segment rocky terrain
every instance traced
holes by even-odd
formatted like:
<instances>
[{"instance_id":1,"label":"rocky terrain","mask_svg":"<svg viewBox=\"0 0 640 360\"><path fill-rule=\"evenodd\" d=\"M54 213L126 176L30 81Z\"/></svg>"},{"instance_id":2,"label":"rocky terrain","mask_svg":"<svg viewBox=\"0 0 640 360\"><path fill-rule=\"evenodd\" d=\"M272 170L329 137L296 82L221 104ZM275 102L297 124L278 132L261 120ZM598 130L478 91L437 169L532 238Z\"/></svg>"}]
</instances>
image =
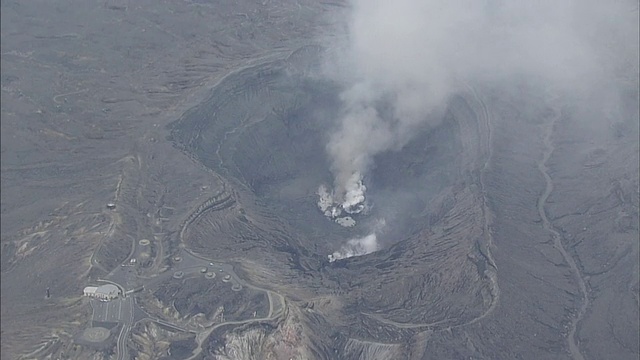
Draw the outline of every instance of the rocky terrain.
<instances>
[{"instance_id":1,"label":"rocky terrain","mask_svg":"<svg viewBox=\"0 0 640 360\"><path fill-rule=\"evenodd\" d=\"M2 2L2 72L2 358L86 358L189 359L634 359L639 355L639 211L638 78L619 78L623 108L613 116L531 84L493 85L465 84L452 96L436 125L418 127L416 136L400 150L380 153L367 180L372 208L350 229L328 220L316 207L318 185L332 181L325 145L338 113L341 84L320 76L328 38L336 34L346 5L341 2L210 2L204 1L6 2ZM96 348L77 340L93 314L81 290L87 284L124 271L137 305L129 333L115 326L107 346ZM384 218L380 251L330 263L327 257L348 239L364 235ZM196 261L225 263L235 271L232 285L220 272L215 282L180 262ZM141 239L147 239L148 250L140 250ZM139 265L124 268L135 257Z\"/></svg>"}]
</instances>

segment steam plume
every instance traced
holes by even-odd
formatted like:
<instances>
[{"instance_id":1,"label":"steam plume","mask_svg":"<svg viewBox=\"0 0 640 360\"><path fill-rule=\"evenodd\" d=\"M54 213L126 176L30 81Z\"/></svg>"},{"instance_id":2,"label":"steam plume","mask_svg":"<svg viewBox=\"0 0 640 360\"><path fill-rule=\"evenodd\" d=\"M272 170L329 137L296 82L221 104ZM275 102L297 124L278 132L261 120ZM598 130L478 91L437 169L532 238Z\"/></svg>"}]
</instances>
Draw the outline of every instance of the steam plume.
<instances>
[{"instance_id":1,"label":"steam plume","mask_svg":"<svg viewBox=\"0 0 640 360\"><path fill-rule=\"evenodd\" d=\"M355 238L350 240L337 251L330 255L328 254L329 262L334 262L334 261L351 257L365 255L374 252L378 250L378 246L377 237L375 233L373 233L361 238Z\"/></svg>"},{"instance_id":2,"label":"steam plume","mask_svg":"<svg viewBox=\"0 0 640 360\"><path fill-rule=\"evenodd\" d=\"M531 79L544 85L563 89L572 94L587 95L592 91L611 91L609 77L623 66L631 64L633 75L637 75L637 1L624 1L603 2L598 0L562 1L551 0L523 1L365 0L352 0L347 43L344 52L332 59L333 76L346 81L346 89L341 95L343 107L338 129L331 137L327 150L331 158L334 177L334 202L348 206L364 202L365 188L362 182L378 153L399 149L410 140L417 126L436 123L439 119L438 110L446 105L447 98L460 88L461 83L489 82L493 84L512 82L516 79Z\"/></svg>"},{"instance_id":3,"label":"steam plume","mask_svg":"<svg viewBox=\"0 0 640 360\"><path fill-rule=\"evenodd\" d=\"M616 109L621 83L637 87L638 65L638 0L543 0L537 1L463 0L457 1L435 0L351 0L347 41L334 46L327 62L328 75L343 84L341 116L327 146L334 178L333 190L321 187L319 206L326 215L335 219L343 212L357 213L365 209L367 188L364 183L377 154L401 149L421 127L433 125L438 122L450 96L466 85L496 87L525 83L532 85L542 93L551 88L557 94L573 100L592 121L599 121L606 109ZM343 248L331 256L334 260L377 250L377 239L374 233L366 237L349 240Z\"/></svg>"}]
</instances>

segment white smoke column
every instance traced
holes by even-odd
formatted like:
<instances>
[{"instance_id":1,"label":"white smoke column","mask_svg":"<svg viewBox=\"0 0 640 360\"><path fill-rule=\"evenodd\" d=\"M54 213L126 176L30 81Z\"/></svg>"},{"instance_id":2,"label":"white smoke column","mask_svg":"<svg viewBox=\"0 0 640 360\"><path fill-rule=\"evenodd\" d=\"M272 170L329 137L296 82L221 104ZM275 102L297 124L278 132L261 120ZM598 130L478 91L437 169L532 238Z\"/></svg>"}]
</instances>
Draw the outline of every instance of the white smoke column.
<instances>
[{"instance_id":1,"label":"white smoke column","mask_svg":"<svg viewBox=\"0 0 640 360\"><path fill-rule=\"evenodd\" d=\"M362 181L362 177L359 172L352 175L352 176L346 184L344 200L341 205L346 212L351 214L360 213L364 208L365 197L366 187Z\"/></svg>"},{"instance_id":2,"label":"white smoke column","mask_svg":"<svg viewBox=\"0 0 640 360\"><path fill-rule=\"evenodd\" d=\"M345 50L329 60L330 76L342 82L346 89L341 95L342 112L336 132L332 134L326 149L332 161L334 180L333 198L336 203L347 205L364 198L365 194L361 181L371 167L374 157L382 152L401 149L424 124L437 124L449 97L460 88L460 83L483 84L513 84L517 81L530 81L545 87L553 87L579 99L615 97L614 72L632 78L638 74L638 1L562 0L519 1L435 0L352 0L347 43L339 47Z\"/></svg>"},{"instance_id":3,"label":"white smoke column","mask_svg":"<svg viewBox=\"0 0 640 360\"><path fill-rule=\"evenodd\" d=\"M356 256L360 256L368 254L377 251L379 248L376 234L373 233L361 238L355 238L350 240L337 251L330 255L328 254L329 262L333 262L337 260L348 258Z\"/></svg>"},{"instance_id":4,"label":"white smoke column","mask_svg":"<svg viewBox=\"0 0 640 360\"><path fill-rule=\"evenodd\" d=\"M468 86L498 92L522 88L538 94L522 93L524 99L547 93L551 89L573 109L579 109L581 122L602 121L607 110L621 108L618 98L625 92L637 91L638 77L638 0L536 0L485 1L469 0L351 0L347 42L343 44L332 38L329 53L335 55L326 60L327 75L341 83L345 90L340 95L342 106L336 129L331 135L327 148L334 180L333 189L320 195L323 211L335 218L342 212L360 212L365 204L367 188L363 182L372 166L375 156L383 152L399 150L425 127L436 125L451 96ZM367 237L349 240L345 246L329 257L333 260L375 251L378 247L374 232Z\"/></svg>"},{"instance_id":5,"label":"white smoke column","mask_svg":"<svg viewBox=\"0 0 640 360\"><path fill-rule=\"evenodd\" d=\"M410 139L410 134L415 127L429 120L428 115L441 103L448 92L449 72L435 70L442 67L437 60L437 46L425 46L424 41L415 42L418 37L433 43L436 39L429 40L429 28L438 25L426 21L420 13L424 6L416 6L417 1L355 1L350 29L350 41L346 56L350 62L347 66L356 77L346 91L341 94L343 112L338 131L333 134L327 147L328 152L331 157L334 176L335 200L348 206L354 206L354 201L364 202L366 188L362 184L362 178L371 166L374 156L386 150L399 149ZM392 118L382 118L377 109L383 100L390 101ZM456 26L456 22L446 26Z\"/></svg>"},{"instance_id":6,"label":"white smoke column","mask_svg":"<svg viewBox=\"0 0 640 360\"><path fill-rule=\"evenodd\" d=\"M333 196L327 189L325 185L321 185L318 190L317 194L319 197L318 206L323 213L327 216L331 216L331 212L330 210L334 203Z\"/></svg>"}]
</instances>

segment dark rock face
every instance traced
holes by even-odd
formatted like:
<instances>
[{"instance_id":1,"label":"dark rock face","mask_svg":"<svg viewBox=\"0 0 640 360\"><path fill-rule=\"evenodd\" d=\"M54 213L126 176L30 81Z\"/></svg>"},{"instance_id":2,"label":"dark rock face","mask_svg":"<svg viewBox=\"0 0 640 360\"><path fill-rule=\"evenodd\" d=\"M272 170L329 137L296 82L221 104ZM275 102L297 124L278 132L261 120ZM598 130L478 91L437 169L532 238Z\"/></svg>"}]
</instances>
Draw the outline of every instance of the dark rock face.
<instances>
[{"instance_id":1,"label":"dark rock face","mask_svg":"<svg viewBox=\"0 0 640 360\"><path fill-rule=\"evenodd\" d=\"M315 193L319 184L331 180L325 153L326 136L333 126L338 106L336 85L315 80L291 71L288 60L246 70L217 87L209 99L172 125L172 138L182 147L191 151L207 166L226 175L234 187L234 203L226 208L205 213L191 225L186 241L199 252L211 256L230 256L240 249L252 265L245 265L244 275L256 283L268 283L292 297L321 296L333 298L341 304L337 312L322 313L322 307L315 310L355 339L389 342L416 335L426 330L451 328L477 321L495 307L499 291L488 246L490 235L485 223L490 218L477 167L488 157L488 135L478 123L487 119L479 119L463 95L454 98L444 119L434 128L426 128L400 151L380 155L370 176L371 210L354 229L345 229L327 220L317 209ZM328 264L325 257L347 239L367 230L368 223L384 217L389 226L382 236L384 248L377 253ZM252 271L254 261L270 272Z\"/></svg>"},{"instance_id":2,"label":"dark rock face","mask_svg":"<svg viewBox=\"0 0 640 360\"><path fill-rule=\"evenodd\" d=\"M400 149L379 154L365 177L370 208L367 213L353 215L358 225L347 229L327 219L316 207L318 185L333 182L325 147L340 115L340 85L319 75L323 47L311 45L342 20L335 13L347 5L341 1L122 1L6 1L2 1L2 145L2 255L2 358L116 358L415 359L638 359L639 255L638 93L636 77L619 86L620 107L605 113L598 99L579 104L570 94L557 100L530 84L461 87L432 127L416 128L413 139ZM93 308L81 296L83 287L100 279L113 280L132 292L108 314L132 312L117 322L93 322ZM351 238L367 236L382 218L387 224L378 234L380 251L330 263L326 257ZM77 340L90 327L110 327L110 337L98 346Z\"/></svg>"},{"instance_id":3,"label":"dark rock face","mask_svg":"<svg viewBox=\"0 0 640 360\"><path fill-rule=\"evenodd\" d=\"M188 242L204 253L231 253L239 247L243 249L243 275L255 283L268 283L291 298L330 297L335 306L314 306L307 324L320 344L326 330L318 316L339 329L344 339L334 341L334 351L346 358L377 358L375 354L430 358L473 356L484 358L520 357L525 353L563 358L568 351L577 354L592 351L575 345L580 339L598 335L578 326L593 321L585 311L583 290L592 295L589 275L595 271L584 268L591 255L576 253L555 211L558 205L567 203L556 190L542 197L546 187L569 185L569 173L555 181L557 162L564 157L572 158L574 149L550 148L567 134L555 131L571 118L546 105L547 100L532 90L530 100L498 89L485 89L482 96L467 91L451 99L448 111L438 127L425 129L400 151L380 154L368 179L373 208L354 229L345 229L326 220L316 208L314 193L319 183L331 181L323 145L337 115L336 85L325 83L291 71L287 61L251 68L218 87L207 101L173 125L174 138L215 171L225 174L236 187L236 204L225 211L208 213L193 229ZM624 236L637 235L637 200L631 195L638 178L626 172L611 181L610 206L597 205L610 213L610 224L621 237L614 235L619 258L608 256L610 264L637 250ZM365 232L368 222L385 217L390 225L381 251L328 264L324 257L346 239ZM608 152L599 149L587 161L604 163ZM636 351L627 339L619 353L623 357ZM635 285L631 277L625 288L633 305ZM223 238L207 244L202 238L214 233ZM633 146L627 142L615 145L633 154ZM617 322L616 326L630 331L632 323ZM430 352L415 351L416 347L429 346ZM553 235L556 227L562 229L561 238ZM270 271L254 271L256 263ZM542 225L543 214L550 222ZM609 244L593 244L605 248Z\"/></svg>"}]
</instances>

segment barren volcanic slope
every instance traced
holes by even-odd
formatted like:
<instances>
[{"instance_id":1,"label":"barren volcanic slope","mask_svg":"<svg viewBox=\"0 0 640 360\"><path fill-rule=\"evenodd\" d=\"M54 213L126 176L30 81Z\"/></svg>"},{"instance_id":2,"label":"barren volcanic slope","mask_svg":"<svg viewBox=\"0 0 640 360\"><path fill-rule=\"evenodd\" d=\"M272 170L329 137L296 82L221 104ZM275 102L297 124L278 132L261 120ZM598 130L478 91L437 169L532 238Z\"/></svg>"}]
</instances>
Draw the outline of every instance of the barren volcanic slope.
<instances>
[{"instance_id":1,"label":"barren volcanic slope","mask_svg":"<svg viewBox=\"0 0 640 360\"><path fill-rule=\"evenodd\" d=\"M367 210L353 215L357 225L345 228L323 214L317 206L319 184L333 184L333 164L326 151L333 132L339 129L346 83L322 75L328 44L315 42L320 34L338 32L344 4L327 2L178 2L32 3L4 1L2 9L2 358L273 359L634 359L638 358L638 235L638 79L621 80L619 115L590 123L586 104L524 81L458 84L439 109L414 126L405 144L376 153L363 180L367 187ZM372 234L377 234L376 251L330 262L328 256L351 240ZM112 282L124 289L119 299L101 303L81 296L83 286ZM392 100L374 103L382 118L393 117Z\"/></svg>"}]
</instances>

